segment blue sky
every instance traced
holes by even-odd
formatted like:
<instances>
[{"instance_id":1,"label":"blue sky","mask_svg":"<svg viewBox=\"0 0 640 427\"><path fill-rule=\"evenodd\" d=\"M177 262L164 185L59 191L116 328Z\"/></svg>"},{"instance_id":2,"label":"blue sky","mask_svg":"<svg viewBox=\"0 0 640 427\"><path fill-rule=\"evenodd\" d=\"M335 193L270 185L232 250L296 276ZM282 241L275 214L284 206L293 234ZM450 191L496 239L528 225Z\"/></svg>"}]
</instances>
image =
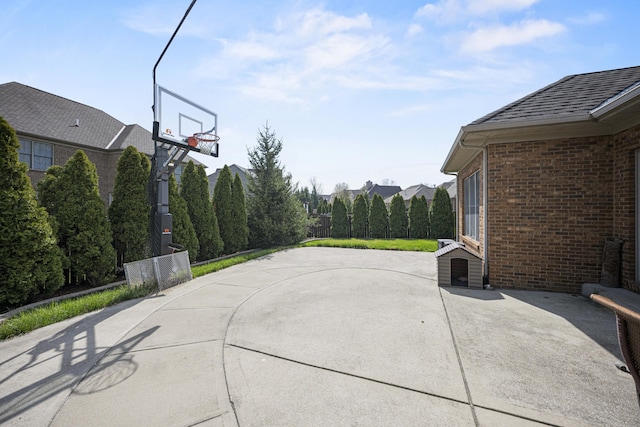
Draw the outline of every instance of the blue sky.
<instances>
[{"instance_id":1,"label":"blue sky","mask_svg":"<svg viewBox=\"0 0 640 427\"><path fill-rule=\"evenodd\" d=\"M280 160L301 186L307 186L313 176L329 194L337 183L345 182L352 188L360 188L368 180L375 182L392 181L404 188L418 183L437 184L452 179L439 171L461 126L567 75L640 65L638 20L640 9L639 1L550 0L318 1L232 1L198 0L157 70L158 83L218 113L221 157L206 159L211 172L226 163L248 166L247 147L254 147L258 130L268 123L285 145ZM17 81L98 108L128 124L137 123L151 131L153 95L152 68L191 0L106 0L80 1L4 0L0 20L1 82Z\"/></svg>"}]
</instances>

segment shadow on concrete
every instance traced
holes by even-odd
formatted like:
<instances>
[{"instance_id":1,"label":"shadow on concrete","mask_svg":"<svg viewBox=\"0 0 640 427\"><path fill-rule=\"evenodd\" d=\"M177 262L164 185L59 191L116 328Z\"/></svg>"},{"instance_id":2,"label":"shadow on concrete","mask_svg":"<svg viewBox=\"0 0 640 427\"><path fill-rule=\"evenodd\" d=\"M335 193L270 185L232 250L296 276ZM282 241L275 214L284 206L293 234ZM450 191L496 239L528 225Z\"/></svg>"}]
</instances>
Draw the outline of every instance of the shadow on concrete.
<instances>
[{"instance_id":1,"label":"shadow on concrete","mask_svg":"<svg viewBox=\"0 0 640 427\"><path fill-rule=\"evenodd\" d=\"M500 290L503 294L563 318L610 353L617 359L622 360L622 356L618 345L615 315L609 310L594 303L581 295L538 291Z\"/></svg>"},{"instance_id":2,"label":"shadow on concrete","mask_svg":"<svg viewBox=\"0 0 640 427\"><path fill-rule=\"evenodd\" d=\"M504 299L503 295L499 291L495 290L490 290L472 289L464 287L446 286L440 286L441 291L446 292L453 295L461 296L471 298L479 300L490 301L500 300Z\"/></svg>"},{"instance_id":3,"label":"shadow on concrete","mask_svg":"<svg viewBox=\"0 0 640 427\"><path fill-rule=\"evenodd\" d=\"M54 359L60 359L59 369L53 373L40 375L39 379L9 394L0 400L0 424L13 420L25 412L64 392L70 393L94 365L108 353L116 355L114 359L98 369L102 371L116 364L126 363L129 367L122 372L127 373L125 377L112 378L103 383L103 389L114 385L132 375L138 367L128 358L127 353L156 331L160 326L152 327L112 347L99 348L96 343L95 326L101 322L140 301L134 301L117 305L84 317L51 337L41 341L28 350L7 360L0 362L0 367L17 358L28 355L28 359L24 364L0 379L0 387L13 377L32 369L44 369L41 365ZM29 377L39 377L37 372L33 374L25 373Z\"/></svg>"}]
</instances>

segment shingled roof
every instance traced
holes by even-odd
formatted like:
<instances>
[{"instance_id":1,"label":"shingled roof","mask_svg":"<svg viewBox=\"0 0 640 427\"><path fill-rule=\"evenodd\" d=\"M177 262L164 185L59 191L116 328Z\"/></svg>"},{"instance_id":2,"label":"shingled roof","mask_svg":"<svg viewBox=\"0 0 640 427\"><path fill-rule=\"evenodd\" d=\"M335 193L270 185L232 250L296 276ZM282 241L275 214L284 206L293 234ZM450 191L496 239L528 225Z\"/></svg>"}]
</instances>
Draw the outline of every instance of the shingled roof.
<instances>
[{"instance_id":1,"label":"shingled roof","mask_svg":"<svg viewBox=\"0 0 640 427\"><path fill-rule=\"evenodd\" d=\"M513 143L525 141L612 135L640 123L640 66L568 76L476 120L461 128L441 169L442 173L456 173L477 155L479 149L493 143Z\"/></svg>"},{"instance_id":2,"label":"shingled roof","mask_svg":"<svg viewBox=\"0 0 640 427\"><path fill-rule=\"evenodd\" d=\"M523 120L539 119L588 114L599 106L627 89L632 87L640 82L640 66L634 67L582 74L568 76L531 94L497 110L471 123L472 125L476 124L508 122Z\"/></svg>"},{"instance_id":3,"label":"shingled roof","mask_svg":"<svg viewBox=\"0 0 640 427\"><path fill-rule=\"evenodd\" d=\"M103 111L35 88L15 82L0 84L0 114L20 134L108 150L121 150L130 145L135 146L139 151L149 154L153 153L154 147L150 132L138 125L126 125Z\"/></svg>"}]
</instances>

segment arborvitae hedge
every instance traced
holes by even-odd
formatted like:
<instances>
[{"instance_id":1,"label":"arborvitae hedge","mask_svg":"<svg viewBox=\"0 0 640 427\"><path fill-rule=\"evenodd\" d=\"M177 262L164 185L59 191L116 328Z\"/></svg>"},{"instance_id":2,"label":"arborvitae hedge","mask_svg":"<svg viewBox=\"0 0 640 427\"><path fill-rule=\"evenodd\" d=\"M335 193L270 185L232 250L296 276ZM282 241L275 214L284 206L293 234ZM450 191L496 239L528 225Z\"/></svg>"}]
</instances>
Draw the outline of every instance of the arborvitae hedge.
<instances>
[{"instance_id":1,"label":"arborvitae hedge","mask_svg":"<svg viewBox=\"0 0 640 427\"><path fill-rule=\"evenodd\" d=\"M185 168L181 177L182 184L180 193L187 205L189 215L197 235L199 242L198 261L209 260L217 257L222 252L224 244L220 236L217 219L211 201L209 200L208 183L203 166L196 167L194 163L190 161Z\"/></svg>"},{"instance_id":2,"label":"arborvitae hedge","mask_svg":"<svg viewBox=\"0 0 640 427\"><path fill-rule=\"evenodd\" d=\"M376 193L372 199L369 216L370 238L387 238L388 236L389 221L387 209L381 196Z\"/></svg>"},{"instance_id":3,"label":"arborvitae hedge","mask_svg":"<svg viewBox=\"0 0 640 427\"><path fill-rule=\"evenodd\" d=\"M236 251L241 251L247 248L248 244L248 230L247 221L246 200L242 182L240 176L236 173L232 188L232 215L234 219L233 223L234 229L234 233L235 247Z\"/></svg>"},{"instance_id":4,"label":"arborvitae hedge","mask_svg":"<svg viewBox=\"0 0 640 427\"><path fill-rule=\"evenodd\" d=\"M176 180L173 174L169 177L169 208L172 215L172 238L173 242L183 245L184 249L188 251L190 261L194 262L197 258L199 250L199 242L193 225L189 217L187 205L184 199L180 196Z\"/></svg>"},{"instance_id":5,"label":"arborvitae hedge","mask_svg":"<svg viewBox=\"0 0 640 427\"><path fill-rule=\"evenodd\" d=\"M403 197L399 194L396 194L392 199L390 210L390 215L389 219L390 223L390 237L402 239L407 238L408 220Z\"/></svg>"},{"instance_id":6,"label":"arborvitae hedge","mask_svg":"<svg viewBox=\"0 0 640 427\"><path fill-rule=\"evenodd\" d=\"M431 231L430 236L433 239L448 238L453 238L455 217L453 212L449 195L447 191L442 187L438 187L434 195L432 202L429 216L430 218Z\"/></svg>"},{"instance_id":7,"label":"arborvitae hedge","mask_svg":"<svg viewBox=\"0 0 640 427\"><path fill-rule=\"evenodd\" d=\"M420 199L415 196L411 198L409 209L409 236L413 239L424 239L428 238L428 208L426 200L423 195Z\"/></svg>"},{"instance_id":8,"label":"arborvitae hedge","mask_svg":"<svg viewBox=\"0 0 640 427\"><path fill-rule=\"evenodd\" d=\"M116 254L112 242L112 234L105 204L99 195L97 170L82 150L78 150L67 162L62 170L55 168L39 188L42 200L49 204L44 206L54 218L57 228L58 243L68 260L67 282L73 284L86 281L93 286L98 286L109 282L113 277Z\"/></svg>"},{"instance_id":9,"label":"arborvitae hedge","mask_svg":"<svg viewBox=\"0 0 640 427\"><path fill-rule=\"evenodd\" d=\"M353 207L352 230L353 237L358 238L366 238L367 234L368 212L366 199L362 194L358 194L354 202Z\"/></svg>"},{"instance_id":10,"label":"arborvitae hedge","mask_svg":"<svg viewBox=\"0 0 640 427\"><path fill-rule=\"evenodd\" d=\"M49 216L45 210L37 205L35 192L27 175L27 166L19 160L18 152L20 145L14 129L0 116L0 192L0 309L23 304L31 296L37 294L51 294L63 284L62 264L60 252L57 246L54 233L48 220Z\"/></svg>"},{"instance_id":11,"label":"arborvitae hedge","mask_svg":"<svg viewBox=\"0 0 640 427\"><path fill-rule=\"evenodd\" d=\"M348 220L347 211L346 207L344 203L341 198L336 198L333 203L333 209L331 217L331 238L348 238Z\"/></svg>"},{"instance_id":12,"label":"arborvitae hedge","mask_svg":"<svg viewBox=\"0 0 640 427\"><path fill-rule=\"evenodd\" d=\"M139 153L135 147L129 146L124 151L117 162L117 173L113 193L113 200L108 210L114 242L118 258L118 267L125 263L147 258L151 255L148 245L149 235L148 225L150 212L150 206L147 199L147 188L151 164L146 155Z\"/></svg>"},{"instance_id":13,"label":"arborvitae hedge","mask_svg":"<svg viewBox=\"0 0 640 427\"><path fill-rule=\"evenodd\" d=\"M234 221L232 206L232 178L229 166L225 165L220 173L214 189L213 200L213 204L218 222L221 237L224 242L225 253L234 253L238 250L235 241L233 221Z\"/></svg>"}]
</instances>

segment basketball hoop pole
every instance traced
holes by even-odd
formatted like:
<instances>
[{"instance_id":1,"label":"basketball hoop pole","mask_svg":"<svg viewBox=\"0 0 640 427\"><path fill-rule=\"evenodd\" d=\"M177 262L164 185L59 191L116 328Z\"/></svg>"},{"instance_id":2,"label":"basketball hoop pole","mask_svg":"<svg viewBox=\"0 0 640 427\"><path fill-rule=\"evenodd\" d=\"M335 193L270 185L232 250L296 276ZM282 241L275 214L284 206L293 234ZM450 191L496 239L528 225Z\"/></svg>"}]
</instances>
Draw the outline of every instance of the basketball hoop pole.
<instances>
[{"instance_id":1,"label":"basketball hoop pole","mask_svg":"<svg viewBox=\"0 0 640 427\"><path fill-rule=\"evenodd\" d=\"M153 256L167 255L173 253L172 244L172 217L169 211L168 181L170 172L168 164L169 152L165 145L154 140L155 149L155 153L154 157L157 183L157 191L155 195L154 205L156 209L154 217L154 223L152 241ZM177 34L197 0L192 1L164 49L158 59L153 68L153 108L154 118L153 125L155 129L159 124L156 120L156 70L163 57Z\"/></svg>"}]
</instances>

